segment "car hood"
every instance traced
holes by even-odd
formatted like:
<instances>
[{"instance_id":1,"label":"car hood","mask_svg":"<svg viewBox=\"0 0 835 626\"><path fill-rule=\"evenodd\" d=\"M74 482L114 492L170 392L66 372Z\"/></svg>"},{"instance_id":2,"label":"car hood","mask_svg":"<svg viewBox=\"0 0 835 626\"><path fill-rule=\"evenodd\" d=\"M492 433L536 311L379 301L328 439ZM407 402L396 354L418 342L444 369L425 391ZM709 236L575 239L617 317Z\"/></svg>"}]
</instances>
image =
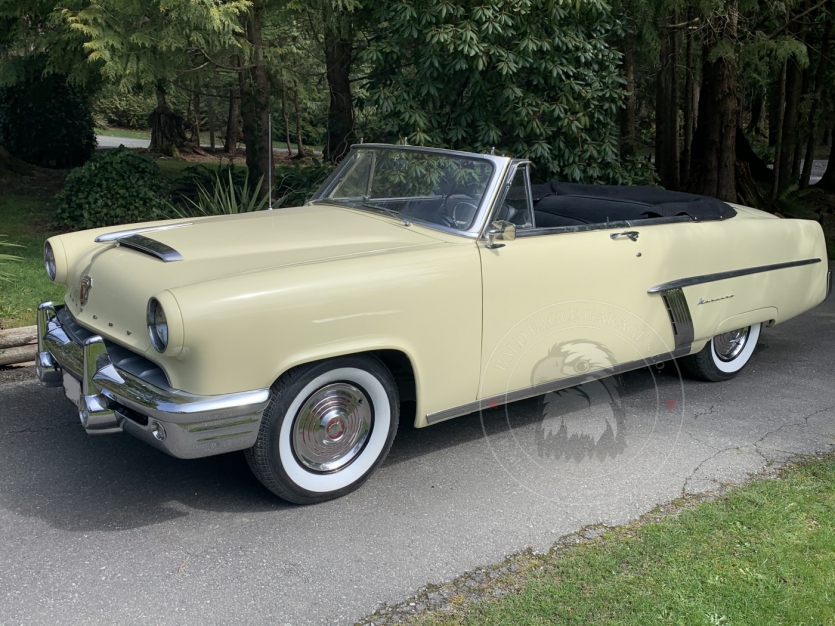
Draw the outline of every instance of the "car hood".
<instances>
[{"instance_id":1,"label":"car hood","mask_svg":"<svg viewBox=\"0 0 835 626\"><path fill-rule=\"evenodd\" d=\"M144 352L149 349L145 317L148 298L165 290L262 270L329 261L360 255L384 255L399 249L449 241L448 237L435 237L430 229L409 227L389 216L329 205L309 205L300 207L230 216L199 218L179 227L140 233L145 237L171 248L183 258L179 261L165 262L152 254L111 242L93 244L70 264L67 281L66 305L82 325L115 341ZM91 281L87 302L81 304L80 285L85 276ZM76 233L66 237L78 237L85 233Z\"/></svg>"}]
</instances>

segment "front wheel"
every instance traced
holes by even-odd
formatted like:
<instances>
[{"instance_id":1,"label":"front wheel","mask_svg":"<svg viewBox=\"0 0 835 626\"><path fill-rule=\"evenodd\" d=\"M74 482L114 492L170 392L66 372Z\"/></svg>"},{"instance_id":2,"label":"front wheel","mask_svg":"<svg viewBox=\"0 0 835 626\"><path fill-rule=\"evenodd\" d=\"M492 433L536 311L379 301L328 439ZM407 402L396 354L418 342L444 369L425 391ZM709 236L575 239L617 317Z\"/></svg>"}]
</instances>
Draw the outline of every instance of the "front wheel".
<instances>
[{"instance_id":1,"label":"front wheel","mask_svg":"<svg viewBox=\"0 0 835 626\"><path fill-rule=\"evenodd\" d=\"M284 499L297 504L310 504L346 495L361 486L385 459L396 433L399 415L399 402L396 385L388 369L375 357L363 355L342 357L297 368L282 376L273 386L271 400L264 414L256 444L246 452L247 461L257 478L274 493Z\"/></svg>"},{"instance_id":2,"label":"front wheel","mask_svg":"<svg viewBox=\"0 0 835 626\"><path fill-rule=\"evenodd\" d=\"M683 369L695 377L704 380L712 382L724 381L734 377L749 361L757 345L763 323L753 325L724 333L713 337L699 353L685 357L680 360Z\"/></svg>"}]
</instances>

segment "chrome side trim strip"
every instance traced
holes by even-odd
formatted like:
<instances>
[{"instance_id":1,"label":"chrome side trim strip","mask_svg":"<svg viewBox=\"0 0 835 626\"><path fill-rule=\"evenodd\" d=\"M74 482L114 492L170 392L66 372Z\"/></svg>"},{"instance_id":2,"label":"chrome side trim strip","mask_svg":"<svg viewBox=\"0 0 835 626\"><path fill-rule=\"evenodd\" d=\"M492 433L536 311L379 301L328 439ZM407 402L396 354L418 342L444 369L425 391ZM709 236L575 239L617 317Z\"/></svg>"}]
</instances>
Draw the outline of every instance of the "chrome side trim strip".
<instances>
[{"instance_id":1,"label":"chrome side trim strip","mask_svg":"<svg viewBox=\"0 0 835 626\"><path fill-rule=\"evenodd\" d=\"M557 380L491 397L426 415L427 423L431 425L450 419L486 409L534 397L580 385L596 380L646 367L688 355L691 351L691 344L678 346L671 352L640 360L626 363L612 367Z\"/></svg>"},{"instance_id":2,"label":"chrome side trim strip","mask_svg":"<svg viewBox=\"0 0 835 626\"><path fill-rule=\"evenodd\" d=\"M681 288L676 288L663 293L662 296L670 318L674 334L675 344L676 348L683 346L692 344L694 337L694 327L692 318L686 298Z\"/></svg>"},{"instance_id":3,"label":"chrome side trim strip","mask_svg":"<svg viewBox=\"0 0 835 626\"><path fill-rule=\"evenodd\" d=\"M675 280L652 287L646 293L661 293L689 286L728 279L742 276L788 268L820 263L821 258L815 258L798 261L748 268L737 270L697 276Z\"/></svg>"},{"instance_id":4,"label":"chrome side trim strip","mask_svg":"<svg viewBox=\"0 0 835 626\"><path fill-rule=\"evenodd\" d=\"M133 249L158 258L164 262L171 262L182 261L183 258L181 254L169 246L140 234L134 234L126 237L122 237L116 240L117 244Z\"/></svg>"},{"instance_id":5,"label":"chrome side trim strip","mask_svg":"<svg viewBox=\"0 0 835 626\"><path fill-rule=\"evenodd\" d=\"M167 230L184 227L192 226L194 222L188 222L186 223L182 223L166 225L143 227L113 232L101 235L95 238L94 242L101 243L116 241L121 238L130 236L138 233Z\"/></svg>"}]
</instances>

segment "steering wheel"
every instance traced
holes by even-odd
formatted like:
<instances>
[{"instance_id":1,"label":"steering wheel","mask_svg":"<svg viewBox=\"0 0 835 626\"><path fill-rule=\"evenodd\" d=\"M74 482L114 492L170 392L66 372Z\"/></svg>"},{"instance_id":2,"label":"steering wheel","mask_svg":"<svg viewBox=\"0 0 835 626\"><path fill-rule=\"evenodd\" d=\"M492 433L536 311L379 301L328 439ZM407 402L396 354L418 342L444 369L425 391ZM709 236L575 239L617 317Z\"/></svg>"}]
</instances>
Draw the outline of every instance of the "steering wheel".
<instances>
[{"instance_id":1,"label":"steering wheel","mask_svg":"<svg viewBox=\"0 0 835 626\"><path fill-rule=\"evenodd\" d=\"M453 194L446 194L438 209L439 213L439 217L442 221L442 224L458 229L466 228L469 224L477 211L478 207L472 200L476 200L472 196L462 193L457 193ZM467 219L461 219L457 213L466 208L472 209L472 215ZM447 212L447 202L454 197L460 198L453 207L451 212Z\"/></svg>"}]
</instances>

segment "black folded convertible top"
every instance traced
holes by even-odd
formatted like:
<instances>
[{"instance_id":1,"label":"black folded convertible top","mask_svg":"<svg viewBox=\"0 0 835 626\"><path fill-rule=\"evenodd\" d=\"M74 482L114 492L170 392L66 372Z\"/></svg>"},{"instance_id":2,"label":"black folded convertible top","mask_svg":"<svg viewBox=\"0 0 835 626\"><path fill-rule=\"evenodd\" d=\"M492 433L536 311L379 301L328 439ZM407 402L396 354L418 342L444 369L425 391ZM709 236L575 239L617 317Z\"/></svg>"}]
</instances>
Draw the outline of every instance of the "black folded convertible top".
<instances>
[{"instance_id":1,"label":"black folded convertible top","mask_svg":"<svg viewBox=\"0 0 835 626\"><path fill-rule=\"evenodd\" d=\"M714 198L644 186L618 186L596 185L556 182L532 185L534 207L536 212L537 226L554 227L679 216L687 216L699 221L728 219L736 215L736 211L728 204Z\"/></svg>"}]
</instances>

